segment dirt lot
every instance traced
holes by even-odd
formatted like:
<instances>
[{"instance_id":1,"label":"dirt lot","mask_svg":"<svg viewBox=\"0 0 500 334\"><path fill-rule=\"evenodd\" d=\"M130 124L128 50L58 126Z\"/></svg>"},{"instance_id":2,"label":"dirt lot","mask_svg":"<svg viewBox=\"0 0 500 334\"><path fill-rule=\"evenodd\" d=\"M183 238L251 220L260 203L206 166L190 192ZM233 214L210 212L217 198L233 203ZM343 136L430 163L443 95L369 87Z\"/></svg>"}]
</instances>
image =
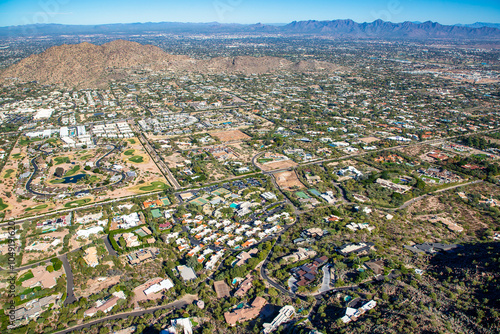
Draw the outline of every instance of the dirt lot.
<instances>
[{"instance_id":1,"label":"dirt lot","mask_svg":"<svg viewBox=\"0 0 500 334\"><path fill-rule=\"evenodd\" d=\"M164 157L164 159L168 166L168 168L177 168L175 167L179 164L184 164L184 162L186 159L179 153L175 153L171 155Z\"/></svg>"},{"instance_id":2,"label":"dirt lot","mask_svg":"<svg viewBox=\"0 0 500 334\"><path fill-rule=\"evenodd\" d=\"M490 143L500 144L500 139L496 139L488 136L489 135L486 135L482 137L486 139L486 140L492 142Z\"/></svg>"},{"instance_id":3,"label":"dirt lot","mask_svg":"<svg viewBox=\"0 0 500 334\"><path fill-rule=\"evenodd\" d=\"M432 223L441 223L448 227L451 231L458 232L462 232L463 228L459 225L455 223L452 219L445 214L440 214L438 215L426 215L416 216L415 219L421 221L428 221Z\"/></svg>"},{"instance_id":4,"label":"dirt lot","mask_svg":"<svg viewBox=\"0 0 500 334\"><path fill-rule=\"evenodd\" d=\"M75 232L75 235L72 236L69 241L69 249L71 250L79 248L91 243L92 243L92 240L88 239L85 239L81 238L77 240L77 237ZM80 229L84 229L88 227L82 226L78 228Z\"/></svg>"},{"instance_id":5,"label":"dirt lot","mask_svg":"<svg viewBox=\"0 0 500 334\"><path fill-rule=\"evenodd\" d=\"M133 290L134 294L134 296L131 302L137 307L139 306L139 302L144 301L151 300L155 300L161 298L163 294L161 291L156 293L148 294L150 295L145 295L143 291L152 285L158 283L162 281L162 278L157 278L148 281L145 283L137 287Z\"/></svg>"},{"instance_id":6,"label":"dirt lot","mask_svg":"<svg viewBox=\"0 0 500 334\"><path fill-rule=\"evenodd\" d=\"M300 181L297 176L295 172L295 171L287 171L283 172L277 173L275 175L276 181L279 187L284 190L292 190L293 187L297 187L301 189L306 187L300 182Z\"/></svg>"},{"instance_id":7,"label":"dirt lot","mask_svg":"<svg viewBox=\"0 0 500 334\"><path fill-rule=\"evenodd\" d=\"M397 151L399 151L411 156L417 157L425 153L436 150L437 149L429 145L424 144L422 145L414 145L397 149Z\"/></svg>"},{"instance_id":8,"label":"dirt lot","mask_svg":"<svg viewBox=\"0 0 500 334\"><path fill-rule=\"evenodd\" d=\"M108 277L104 280L94 279L89 279L86 283L87 288L84 291L79 288L75 288L75 294L79 297L86 297L93 294L97 293L114 285L119 284L121 276L111 276L113 277Z\"/></svg>"},{"instance_id":9,"label":"dirt lot","mask_svg":"<svg viewBox=\"0 0 500 334\"><path fill-rule=\"evenodd\" d=\"M207 164L206 169L208 172L209 170L210 178L211 179L216 180L216 181L224 179L230 177L230 176L224 174L218 171L216 167L215 169L213 164Z\"/></svg>"},{"instance_id":10,"label":"dirt lot","mask_svg":"<svg viewBox=\"0 0 500 334\"><path fill-rule=\"evenodd\" d=\"M407 210L407 217L411 219L420 220L426 214L435 216L438 215L451 217L453 222L464 228L464 233L477 233L481 234L484 230L493 225L499 226L497 222L494 222L492 217L471 206L469 203L465 202L459 198L456 192L451 191L442 193L438 196L430 196L418 202L411 205ZM483 185L474 185L467 188L466 193L489 193L493 194L496 187L482 184Z\"/></svg>"},{"instance_id":11,"label":"dirt lot","mask_svg":"<svg viewBox=\"0 0 500 334\"><path fill-rule=\"evenodd\" d=\"M436 211L444 211L446 208L444 204L440 202L438 197L434 196L428 196L422 200L415 203L408 207L407 212L408 210L408 214L419 214L427 212Z\"/></svg>"},{"instance_id":12,"label":"dirt lot","mask_svg":"<svg viewBox=\"0 0 500 334\"><path fill-rule=\"evenodd\" d=\"M61 242L57 247L50 247L47 251L41 252L40 251L34 252L24 252L22 260L22 265L34 260L40 260L51 257L58 254L62 250L63 246L62 242L64 237L69 232L67 230L60 232L54 232L45 234L41 237L29 238L26 244L29 245L33 244L35 241L48 242L52 238L58 238Z\"/></svg>"},{"instance_id":13,"label":"dirt lot","mask_svg":"<svg viewBox=\"0 0 500 334\"><path fill-rule=\"evenodd\" d=\"M269 162L271 163L262 164L258 164L259 167L264 171L270 171L278 169L282 169L297 166L298 164L292 160L284 160L286 161Z\"/></svg>"},{"instance_id":14,"label":"dirt lot","mask_svg":"<svg viewBox=\"0 0 500 334\"><path fill-rule=\"evenodd\" d=\"M381 139L379 139L375 137L366 137L364 138L360 138L359 140L367 144L368 144L379 141Z\"/></svg>"},{"instance_id":15,"label":"dirt lot","mask_svg":"<svg viewBox=\"0 0 500 334\"><path fill-rule=\"evenodd\" d=\"M210 135L218 139L222 142L245 140L252 138L239 130L230 130L232 131L227 131L211 133Z\"/></svg>"},{"instance_id":16,"label":"dirt lot","mask_svg":"<svg viewBox=\"0 0 500 334\"><path fill-rule=\"evenodd\" d=\"M234 148L233 149L237 152L238 156L237 158L239 160L237 161L250 162L253 156L259 152L246 144L241 142L237 142L239 143L233 143L227 146Z\"/></svg>"}]
</instances>

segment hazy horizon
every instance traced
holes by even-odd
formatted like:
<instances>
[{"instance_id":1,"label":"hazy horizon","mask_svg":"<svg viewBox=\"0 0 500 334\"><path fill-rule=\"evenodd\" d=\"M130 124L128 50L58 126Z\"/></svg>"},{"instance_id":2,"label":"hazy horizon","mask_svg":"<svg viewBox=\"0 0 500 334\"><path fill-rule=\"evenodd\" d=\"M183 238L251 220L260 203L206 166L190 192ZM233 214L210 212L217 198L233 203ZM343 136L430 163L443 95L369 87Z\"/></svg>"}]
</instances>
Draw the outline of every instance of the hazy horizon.
<instances>
[{"instance_id":1,"label":"hazy horizon","mask_svg":"<svg viewBox=\"0 0 500 334\"><path fill-rule=\"evenodd\" d=\"M342 20L351 20L356 23L360 24L367 23L372 23L378 20L366 21L363 22L357 21L348 18L346 19L333 19L317 20L313 19L307 20L295 20L287 22L274 22L270 23L264 22L244 23L234 22L224 22L212 21L200 22L178 21L154 21L132 22L113 22L107 23L85 24L47 23L34 23L38 25L54 25L77 26L96 26L105 25L138 24L157 24L166 23L189 24L213 24L236 25L254 25L259 24L273 26L282 26L287 25L293 22L315 21L320 22L324 22ZM416 24L421 24L427 22L437 23L443 25L464 25L485 24L500 25L500 22L487 22L479 21L468 23L464 23L460 22L452 24L446 24L436 21L429 20L423 21L386 21L382 20L382 21L397 24L408 22ZM0 28L18 27L24 25L11 25L9 26L0 26Z\"/></svg>"},{"instance_id":2,"label":"hazy horizon","mask_svg":"<svg viewBox=\"0 0 500 334\"><path fill-rule=\"evenodd\" d=\"M54 24L87 25L173 22L184 23L213 23L211 22L242 24L285 24L290 22L311 20L326 21L341 19L350 19L358 23L372 22L378 19L397 23L406 21L415 22L433 21L445 25L484 23L500 23L500 2L491 0L459 0L455 1L445 0L436 1L424 0L419 2L410 0L359 0L346 3L338 1L316 0L306 2L295 0L288 1L278 0L272 2L259 0L252 1L236 0L188 0L181 3L167 0L148 0L140 2L129 0L113 0L105 2L94 0L84 2L72 0L8 0L0 2L0 26L5 27L32 24Z\"/></svg>"}]
</instances>

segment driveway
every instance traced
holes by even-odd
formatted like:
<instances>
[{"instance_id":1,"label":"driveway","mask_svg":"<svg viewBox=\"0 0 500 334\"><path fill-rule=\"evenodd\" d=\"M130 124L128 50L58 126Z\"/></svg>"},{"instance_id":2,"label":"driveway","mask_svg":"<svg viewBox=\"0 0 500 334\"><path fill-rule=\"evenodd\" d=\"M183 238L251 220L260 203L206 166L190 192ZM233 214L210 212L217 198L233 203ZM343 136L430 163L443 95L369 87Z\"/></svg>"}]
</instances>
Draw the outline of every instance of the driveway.
<instances>
[{"instance_id":1,"label":"driveway","mask_svg":"<svg viewBox=\"0 0 500 334\"><path fill-rule=\"evenodd\" d=\"M328 291L332 289L330 286L331 278L330 270L330 266L327 264L322 267L323 275L322 285L318 291L321 293Z\"/></svg>"},{"instance_id":2,"label":"driveway","mask_svg":"<svg viewBox=\"0 0 500 334\"><path fill-rule=\"evenodd\" d=\"M62 260L67 280L67 296L64 302L64 305L68 305L71 304L77 300L74 294L74 287L73 276L70 264L69 263L66 255L64 255L59 258Z\"/></svg>"}]
</instances>

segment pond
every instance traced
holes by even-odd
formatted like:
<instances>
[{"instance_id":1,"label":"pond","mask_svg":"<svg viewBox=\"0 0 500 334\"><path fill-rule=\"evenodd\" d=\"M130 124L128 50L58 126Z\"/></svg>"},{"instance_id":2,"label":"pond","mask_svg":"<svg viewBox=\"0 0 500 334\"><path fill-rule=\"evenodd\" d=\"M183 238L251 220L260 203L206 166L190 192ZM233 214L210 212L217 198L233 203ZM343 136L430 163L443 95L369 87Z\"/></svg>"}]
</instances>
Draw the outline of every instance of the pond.
<instances>
[{"instance_id":1,"label":"pond","mask_svg":"<svg viewBox=\"0 0 500 334\"><path fill-rule=\"evenodd\" d=\"M62 184L77 183L80 179L84 178L87 174L77 174L79 175L70 176L62 178L63 182L61 182Z\"/></svg>"}]
</instances>

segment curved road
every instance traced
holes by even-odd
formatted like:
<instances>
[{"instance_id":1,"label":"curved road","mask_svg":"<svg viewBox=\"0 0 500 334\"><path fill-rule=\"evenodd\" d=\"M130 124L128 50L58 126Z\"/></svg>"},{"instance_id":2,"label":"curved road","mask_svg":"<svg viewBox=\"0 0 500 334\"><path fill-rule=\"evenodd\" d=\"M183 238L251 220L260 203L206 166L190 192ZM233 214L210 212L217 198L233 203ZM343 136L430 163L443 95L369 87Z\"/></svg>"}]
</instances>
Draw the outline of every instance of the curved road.
<instances>
[{"instance_id":1,"label":"curved road","mask_svg":"<svg viewBox=\"0 0 500 334\"><path fill-rule=\"evenodd\" d=\"M151 314L159 310L168 309L179 309L191 304L195 300L199 297L196 295L186 295L181 299L166 305L156 307L148 309L128 312L112 315L102 318L80 325L70 328L65 329L52 334L64 334L81 331L84 328L89 328L90 326L98 324L103 322L126 318L132 316L132 317L141 316L145 314Z\"/></svg>"},{"instance_id":2,"label":"curved road","mask_svg":"<svg viewBox=\"0 0 500 334\"><path fill-rule=\"evenodd\" d=\"M67 295L65 301L64 299L64 304L65 306L71 304L77 300L76 296L74 294L74 284L72 270L67 258L66 254L58 258L62 260L67 280Z\"/></svg>"},{"instance_id":3,"label":"curved road","mask_svg":"<svg viewBox=\"0 0 500 334\"><path fill-rule=\"evenodd\" d=\"M419 201L428 196L432 194L435 194L454 189L461 187L470 185L485 182L482 180L477 180L470 182L466 183L457 185L450 187L437 190L432 192L412 199L406 202L397 208L390 208L389 210L393 211L397 211L402 210L406 208L412 204Z\"/></svg>"}]
</instances>

